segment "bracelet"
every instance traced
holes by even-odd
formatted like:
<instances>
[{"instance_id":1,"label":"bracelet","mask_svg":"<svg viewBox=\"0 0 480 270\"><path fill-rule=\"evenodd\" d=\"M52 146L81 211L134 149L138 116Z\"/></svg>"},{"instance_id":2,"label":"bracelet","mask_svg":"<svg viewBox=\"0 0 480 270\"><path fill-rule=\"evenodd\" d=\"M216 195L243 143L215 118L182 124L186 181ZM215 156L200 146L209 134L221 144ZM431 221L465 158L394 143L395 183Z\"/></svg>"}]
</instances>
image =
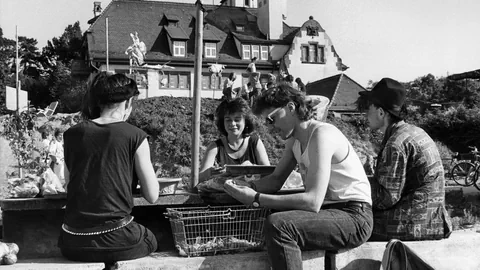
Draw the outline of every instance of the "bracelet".
<instances>
[{"instance_id":1,"label":"bracelet","mask_svg":"<svg viewBox=\"0 0 480 270\"><path fill-rule=\"evenodd\" d=\"M257 188L253 181L250 181L252 182L248 182L250 183L250 187L254 190L257 191Z\"/></svg>"}]
</instances>

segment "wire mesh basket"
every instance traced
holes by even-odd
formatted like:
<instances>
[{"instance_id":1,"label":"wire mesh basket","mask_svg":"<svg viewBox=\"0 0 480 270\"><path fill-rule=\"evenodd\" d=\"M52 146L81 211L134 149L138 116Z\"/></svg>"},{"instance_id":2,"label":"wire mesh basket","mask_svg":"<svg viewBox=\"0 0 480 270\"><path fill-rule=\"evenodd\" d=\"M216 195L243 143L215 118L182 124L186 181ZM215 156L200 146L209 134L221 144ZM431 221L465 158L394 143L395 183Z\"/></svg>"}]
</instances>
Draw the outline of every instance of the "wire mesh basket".
<instances>
[{"instance_id":1,"label":"wire mesh basket","mask_svg":"<svg viewBox=\"0 0 480 270\"><path fill-rule=\"evenodd\" d=\"M181 256L203 256L230 253L234 253L249 250L261 250L264 244L264 236L263 234L264 222L270 211L264 208L255 208L239 205L233 205L229 206L216 206L196 207L174 208L167 208L165 215L169 218L176 248Z\"/></svg>"}]
</instances>

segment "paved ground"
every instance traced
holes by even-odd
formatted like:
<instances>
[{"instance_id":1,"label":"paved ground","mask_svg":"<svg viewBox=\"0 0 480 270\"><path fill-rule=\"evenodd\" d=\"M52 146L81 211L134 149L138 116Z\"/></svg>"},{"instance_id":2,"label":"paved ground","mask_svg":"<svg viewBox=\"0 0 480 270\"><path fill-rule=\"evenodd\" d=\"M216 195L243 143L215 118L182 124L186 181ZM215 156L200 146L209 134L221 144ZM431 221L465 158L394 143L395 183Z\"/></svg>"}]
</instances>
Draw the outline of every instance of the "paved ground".
<instances>
[{"instance_id":1,"label":"paved ground","mask_svg":"<svg viewBox=\"0 0 480 270\"><path fill-rule=\"evenodd\" d=\"M269 269L268 259L265 252L258 252L187 258L178 256L177 252L164 252L162 253L154 253L147 257L135 260L118 262L121 270L167 269L171 270L214 269L244 270ZM435 269L440 270L480 270L480 261L478 257L478 244L480 240L480 233L472 231L456 231L447 239L432 241L423 241L405 242L410 248ZM355 249L340 251L336 259L337 269L346 270L366 270L379 269L386 242L368 242ZM85 263L71 262L61 258L50 258L48 259L25 260L13 265L8 269L62 270L79 269L102 269L102 263ZM303 268L307 270L322 270L324 263L324 251L309 251L302 253L303 261Z\"/></svg>"}]
</instances>

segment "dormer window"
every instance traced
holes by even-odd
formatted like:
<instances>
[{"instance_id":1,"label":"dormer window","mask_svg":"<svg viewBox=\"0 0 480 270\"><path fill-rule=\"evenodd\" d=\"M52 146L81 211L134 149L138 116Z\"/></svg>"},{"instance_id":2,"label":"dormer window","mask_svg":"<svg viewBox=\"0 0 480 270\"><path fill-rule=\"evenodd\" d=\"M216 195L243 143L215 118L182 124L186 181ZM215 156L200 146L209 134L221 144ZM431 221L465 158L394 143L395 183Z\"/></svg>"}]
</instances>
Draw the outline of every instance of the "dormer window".
<instances>
[{"instance_id":1,"label":"dormer window","mask_svg":"<svg viewBox=\"0 0 480 270\"><path fill-rule=\"evenodd\" d=\"M208 58L216 58L217 56L217 52L216 43L212 43L206 42L204 48L205 46L205 57Z\"/></svg>"},{"instance_id":2,"label":"dormer window","mask_svg":"<svg viewBox=\"0 0 480 270\"><path fill-rule=\"evenodd\" d=\"M269 58L269 46L251 44L253 45L242 44L242 59L249 60L254 57L257 57L257 59L262 60L268 60Z\"/></svg>"},{"instance_id":3,"label":"dormer window","mask_svg":"<svg viewBox=\"0 0 480 270\"><path fill-rule=\"evenodd\" d=\"M204 51L203 56L206 58L216 58L218 57L217 52L217 45L221 40L222 39L218 37L210 26L209 24L206 24L204 28L203 37L204 47Z\"/></svg>"},{"instance_id":4,"label":"dormer window","mask_svg":"<svg viewBox=\"0 0 480 270\"><path fill-rule=\"evenodd\" d=\"M167 33L167 36L170 50L173 56L178 57L185 57L186 55L186 44L189 38L185 31L180 27L168 26L164 27L164 28Z\"/></svg>"},{"instance_id":5,"label":"dormer window","mask_svg":"<svg viewBox=\"0 0 480 270\"><path fill-rule=\"evenodd\" d=\"M184 41L174 41L173 44L173 56L179 56L183 57L185 56L186 46L186 42Z\"/></svg>"},{"instance_id":6,"label":"dormer window","mask_svg":"<svg viewBox=\"0 0 480 270\"><path fill-rule=\"evenodd\" d=\"M169 27L170 26L178 27L178 24L179 20L178 16L177 16L173 14L165 14L165 18Z\"/></svg>"},{"instance_id":7,"label":"dormer window","mask_svg":"<svg viewBox=\"0 0 480 270\"><path fill-rule=\"evenodd\" d=\"M245 31L245 27L247 18L241 18L235 17L231 19L234 25L237 32L243 32Z\"/></svg>"}]
</instances>

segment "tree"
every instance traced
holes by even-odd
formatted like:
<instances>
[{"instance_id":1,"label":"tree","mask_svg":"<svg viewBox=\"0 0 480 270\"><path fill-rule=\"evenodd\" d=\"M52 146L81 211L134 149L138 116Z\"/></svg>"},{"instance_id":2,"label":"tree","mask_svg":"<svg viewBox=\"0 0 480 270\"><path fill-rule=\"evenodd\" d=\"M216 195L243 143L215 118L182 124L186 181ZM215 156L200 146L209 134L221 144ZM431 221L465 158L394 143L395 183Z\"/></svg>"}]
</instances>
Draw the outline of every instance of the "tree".
<instances>
[{"instance_id":1,"label":"tree","mask_svg":"<svg viewBox=\"0 0 480 270\"><path fill-rule=\"evenodd\" d=\"M0 26L0 115L4 115L7 111L5 105L6 102L5 89L6 86L15 87L15 79L11 72L15 57L15 41L3 37L3 31Z\"/></svg>"},{"instance_id":2,"label":"tree","mask_svg":"<svg viewBox=\"0 0 480 270\"><path fill-rule=\"evenodd\" d=\"M47 42L47 46L43 48L43 54L47 57L54 58L57 60L62 62L69 68L71 67L71 63L73 59L77 59L81 57L83 39L82 41L82 33L79 20L72 25L68 25L65 29L63 34L59 37L54 37L52 40Z\"/></svg>"}]
</instances>

